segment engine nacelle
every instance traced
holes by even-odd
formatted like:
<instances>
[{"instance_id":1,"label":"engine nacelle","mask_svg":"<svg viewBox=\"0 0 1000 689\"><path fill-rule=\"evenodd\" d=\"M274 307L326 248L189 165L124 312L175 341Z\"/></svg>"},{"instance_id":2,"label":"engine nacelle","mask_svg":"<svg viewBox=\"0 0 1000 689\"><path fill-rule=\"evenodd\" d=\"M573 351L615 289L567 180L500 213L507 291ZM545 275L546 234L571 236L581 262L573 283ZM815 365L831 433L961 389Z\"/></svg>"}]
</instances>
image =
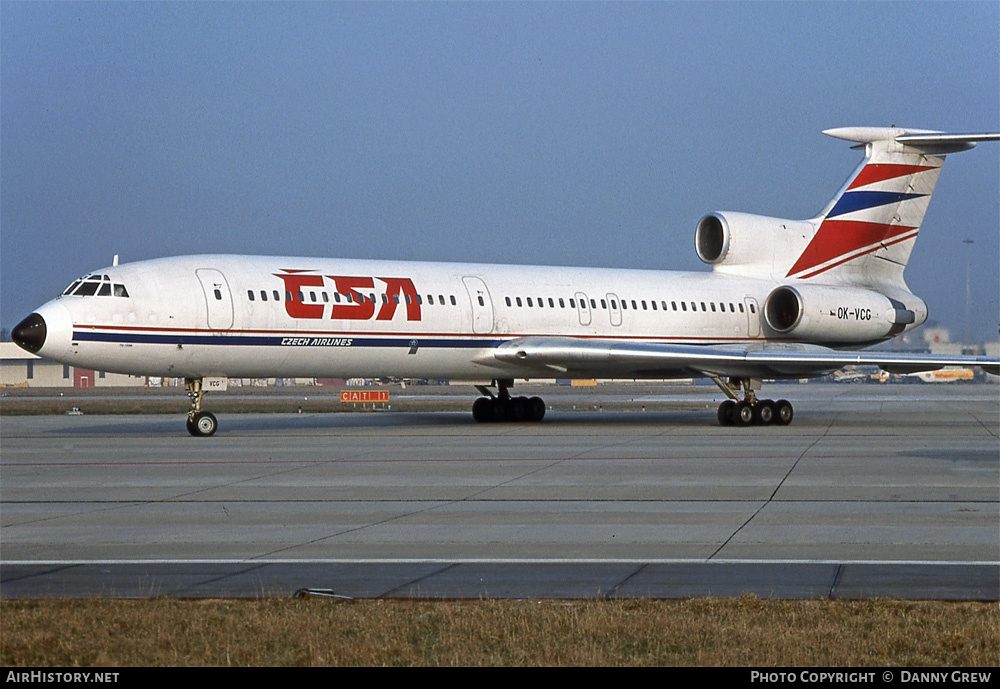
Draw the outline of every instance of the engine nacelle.
<instances>
[{"instance_id":1,"label":"engine nacelle","mask_svg":"<svg viewBox=\"0 0 1000 689\"><path fill-rule=\"evenodd\" d=\"M869 343L890 338L911 326L919 325L926 317L926 307L922 301L911 295L912 303L908 305L877 292L859 288L812 285L786 285L774 288L765 301L763 311L764 322L774 333L793 336L809 342L830 344Z\"/></svg>"},{"instance_id":2,"label":"engine nacelle","mask_svg":"<svg viewBox=\"0 0 1000 689\"><path fill-rule=\"evenodd\" d=\"M701 218L697 225L695 235L695 246L699 259L723 272L745 275L783 277L795 256L799 255L816 230L813 224L807 221L798 221L734 212L715 212Z\"/></svg>"}]
</instances>

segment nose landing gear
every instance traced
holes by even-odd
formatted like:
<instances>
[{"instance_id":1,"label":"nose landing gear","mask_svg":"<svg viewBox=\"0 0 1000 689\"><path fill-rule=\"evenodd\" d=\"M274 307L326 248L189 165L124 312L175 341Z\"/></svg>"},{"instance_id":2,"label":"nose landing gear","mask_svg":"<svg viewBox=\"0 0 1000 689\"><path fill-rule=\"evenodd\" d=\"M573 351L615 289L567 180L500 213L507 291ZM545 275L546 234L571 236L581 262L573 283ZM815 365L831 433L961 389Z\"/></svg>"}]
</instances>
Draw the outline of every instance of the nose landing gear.
<instances>
[{"instance_id":1,"label":"nose landing gear","mask_svg":"<svg viewBox=\"0 0 1000 689\"><path fill-rule=\"evenodd\" d=\"M720 425L726 426L773 425L787 425L791 423L794 413L791 403L786 400L758 400L754 391L760 388L760 380L746 378L730 380L728 384L724 382L718 377L711 378L730 398L720 404L717 414ZM744 396L741 401L737 391L743 387Z\"/></svg>"},{"instance_id":2,"label":"nose landing gear","mask_svg":"<svg viewBox=\"0 0 1000 689\"><path fill-rule=\"evenodd\" d=\"M217 418L210 412L200 410L205 395L200 377L192 379L185 379L185 386L188 396L191 401L191 409L188 414L186 424L187 430L192 436L201 437L210 437L216 433L218 426Z\"/></svg>"}]
</instances>

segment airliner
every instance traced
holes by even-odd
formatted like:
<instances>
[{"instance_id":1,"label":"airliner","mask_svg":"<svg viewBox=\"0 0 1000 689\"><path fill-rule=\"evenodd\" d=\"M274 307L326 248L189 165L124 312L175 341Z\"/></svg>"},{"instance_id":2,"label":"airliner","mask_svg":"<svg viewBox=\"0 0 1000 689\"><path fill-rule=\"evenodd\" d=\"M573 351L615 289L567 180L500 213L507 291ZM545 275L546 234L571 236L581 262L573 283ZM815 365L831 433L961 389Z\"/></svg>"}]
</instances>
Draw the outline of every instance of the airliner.
<instances>
[{"instance_id":1,"label":"airliner","mask_svg":"<svg viewBox=\"0 0 1000 689\"><path fill-rule=\"evenodd\" d=\"M224 255L183 256L112 265L80 278L13 328L12 339L26 351L72 366L127 374L184 378L190 403L186 429L194 436L211 437L219 427L215 415L203 408L206 391L224 389L230 377L388 377L471 381L481 394L471 407L478 422L541 421L547 408L542 398L512 396L515 379L645 379L710 378L726 395L716 414L721 425L788 425L794 414L790 401L759 398L763 379L818 377L848 365L876 365L890 372L909 373L970 364L998 374L1000 358L858 351L920 326L927 318L927 304L908 289L902 277L946 155L971 149L979 142L1000 140L1000 134L957 134L891 127L844 127L823 132L863 148L866 157L818 216L807 220L790 220L733 212L713 212L700 219L695 228L694 249L711 271L690 272Z\"/></svg>"}]
</instances>

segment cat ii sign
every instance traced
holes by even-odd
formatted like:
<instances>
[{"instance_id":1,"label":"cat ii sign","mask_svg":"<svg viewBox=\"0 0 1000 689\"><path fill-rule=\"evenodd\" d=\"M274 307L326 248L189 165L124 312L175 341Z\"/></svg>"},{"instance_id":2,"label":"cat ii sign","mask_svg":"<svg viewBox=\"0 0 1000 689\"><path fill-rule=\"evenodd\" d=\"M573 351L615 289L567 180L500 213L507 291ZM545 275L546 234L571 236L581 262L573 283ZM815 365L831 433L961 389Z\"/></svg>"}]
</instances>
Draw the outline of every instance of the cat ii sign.
<instances>
[{"instance_id":1,"label":"cat ii sign","mask_svg":"<svg viewBox=\"0 0 1000 689\"><path fill-rule=\"evenodd\" d=\"M381 391L341 391L340 396L341 402L349 403L364 402L389 402L389 391Z\"/></svg>"}]
</instances>

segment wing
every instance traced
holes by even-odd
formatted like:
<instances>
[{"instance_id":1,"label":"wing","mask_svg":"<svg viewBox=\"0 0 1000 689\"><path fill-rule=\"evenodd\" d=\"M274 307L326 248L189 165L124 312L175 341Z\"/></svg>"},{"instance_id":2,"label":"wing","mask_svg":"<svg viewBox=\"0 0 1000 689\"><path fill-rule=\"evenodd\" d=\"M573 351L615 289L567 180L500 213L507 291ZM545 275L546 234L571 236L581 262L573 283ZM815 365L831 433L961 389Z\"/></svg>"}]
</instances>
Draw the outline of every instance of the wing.
<instances>
[{"instance_id":1,"label":"wing","mask_svg":"<svg viewBox=\"0 0 1000 689\"><path fill-rule=\"evenodd\" d=\"M821 376L849 365L875 365L894 374L935 370L948 366L979 366L992 374L1000 374L1000 359L991 357L917 354L871 351L840 351L814 345L775 343L744 345L685 345L665 343L533 336L507 341L493 351L496 361L512 365L537 377L676 378L684 377L729 376L744 378L791 378Z\"/></svg>"}]
</instances>

